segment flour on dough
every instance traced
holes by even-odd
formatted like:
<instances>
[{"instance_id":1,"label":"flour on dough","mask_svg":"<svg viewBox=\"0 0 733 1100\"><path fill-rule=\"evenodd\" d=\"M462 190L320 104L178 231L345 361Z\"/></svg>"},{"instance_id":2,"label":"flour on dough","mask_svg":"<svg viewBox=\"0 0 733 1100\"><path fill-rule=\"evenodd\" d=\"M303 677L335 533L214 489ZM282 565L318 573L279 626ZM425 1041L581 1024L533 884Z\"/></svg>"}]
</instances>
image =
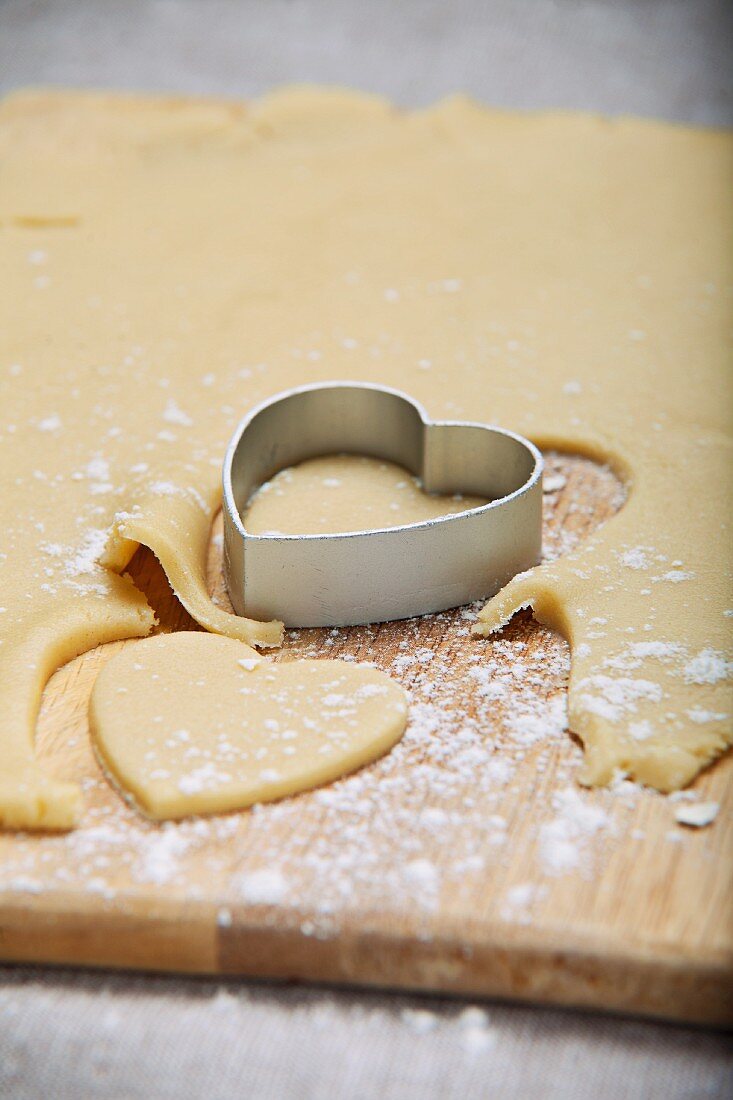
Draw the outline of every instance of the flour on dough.
<instances>
[{"instance_id":1,"label":"flour on dough","mask_svg":"<svg viewBox=\"0 0 733 1100\"><path fill-rule=\"evenodd\" d=\"M0 821L11 828L71 827L81 811L78 787L43 774L33 755L33 733L42 687L56 666L102 641L149 633L154 615L123 572L138 543L153 548L183 604L204 627L254 645L277 645L282 628L226 615L207 596L205 558L212 517L220 504L221 459L234 426L257 403L293 385L338 379L392 384L420 401L432 418L477 420L514 429L542 445L574 450L613 464L630 489L626 507L573 553L512 582L481 615L481 629L491 633L525 603L569 639L573 651L568 720L585 745L584 781L604 784L619 770L664 790L684 785L731 742L731 518L730 353L733 217L729 193L733 143L730 133L571 113L508 114L455 97L426 110L402 113L381 99L344 91L283 90L252 104L66 92L23 91L0 104L0 468L3 472L0 560Z\"/></svg>"},{"instance_id":2,"label":"flour on dough","mask_svg":"<svg viewBox=\"0 0 733 1100\"><path fill-rule=\"evenodd\" d=\"M488 502L487 498L461 495L428 494L423 490L419 480L402 466L365 456L349 455L330 455L308 460L283 470L258 490L250 502L245 517L245 527L251 534L321 534L350 532L415 523L481 506Z\"/></svg>"},{"instance_id":3,"label":"flour on dough","mask_svg":"<svg viewBox=\"0 0 733 1100\"><path fill-rule=\"evenodd\" d=\"M403 735L407 718L406 692L386 675L370 667L330 660L306 660L275 663L239 641L191 631L156 636L126 647L105 666L95 682L90 702L90 720L93 742L107 770L144 813L156 819L239 810L258 802L275 800L326 783L363 766L387 752Z\"/></svg>"}]
</instances>

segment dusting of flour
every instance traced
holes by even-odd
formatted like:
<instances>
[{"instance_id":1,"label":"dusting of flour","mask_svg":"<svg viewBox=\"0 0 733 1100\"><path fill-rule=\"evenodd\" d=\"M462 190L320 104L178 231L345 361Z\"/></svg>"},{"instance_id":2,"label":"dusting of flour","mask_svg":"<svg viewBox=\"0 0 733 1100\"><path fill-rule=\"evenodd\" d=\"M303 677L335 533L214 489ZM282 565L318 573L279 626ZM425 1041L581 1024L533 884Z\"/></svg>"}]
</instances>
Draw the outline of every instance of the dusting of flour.
<instances>
[{"instance_id":1,"label":"dusting of flour","mask_svg":"<svg viewBox=\"0 0 733 1100\"><path fill-rule=\"evenodd\" d=\"M351 911L407 915L420 937L429 939L437 907L474 906L477 894L486 899L497 919L520 926L537 922L557 882L569 878L596 883L619 845L644 840L644 830L630 826L641 800L664 802L619 775L611 788L589 792L574 783L582 752L567 733L566 688L569 670L568 646L555 634L532 625L526 611L490 641L470 635L478 606L404 623L317 632L293 632L286 637L284 657L326 657L375 664L403 684L410 696L410 722L402 741L378 763L321 789L278 803L255 806L250 812L157 825L147 822L111 792L81 736L76 746L87 806L81 828L64 836L16 837L0 869L0 890L28 895L81 889L113 907L121 897L159 893L188 901L217 899L216 921L225 931L242 908L271 907L291 914L304 936L326 937L336 933ZM726 671L717 652L689 653L669 638L649 637L610 657L604 671L587 677L582 689L591 706L629 724L633 736L642 741L654 734L650 725L635 709L659 689L637 672L643 659L656 659L673 675L708 684ZM49 563L64 581L82 583L104 547L106 531L92 532L70 556L66 547L46 547ZM460 1024L467 1052L491 1042L490 1027L473 1017ZM544 550L549 558L573 549L578 540L571 530L551 526ZM545 507L550 516L567 467L550 462ZM670 811L670 842L693 843L707 831L678 824ZM403 1022L422 1034L433 1026L429 1014L410 1010ZM625 564L634 569L651 568L651 550L636 547ZM693 726L720 717L699 706L689 713ZM98 462L83 473L105 485L106 467ZM175 424L187 413L171 408L166 419ZM222 540L213 539L218 574ZM532 807L518 804L516 790L522 790ZM679 816L701 819L703 808ZM685 793L685 804L695 803L696 795Z\"/></svg>"}]
</instances>

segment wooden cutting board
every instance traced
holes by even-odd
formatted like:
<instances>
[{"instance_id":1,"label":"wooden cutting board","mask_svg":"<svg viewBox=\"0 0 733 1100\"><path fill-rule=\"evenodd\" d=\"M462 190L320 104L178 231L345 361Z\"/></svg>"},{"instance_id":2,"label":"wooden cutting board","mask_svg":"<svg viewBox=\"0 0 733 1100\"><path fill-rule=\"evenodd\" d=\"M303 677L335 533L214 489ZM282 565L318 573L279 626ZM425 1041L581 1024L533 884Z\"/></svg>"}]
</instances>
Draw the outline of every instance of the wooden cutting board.
<instances>
[{"instance_id":1,"label":"wooden cutting board","mask_svg":"<svg viewBox=\"0 0 733 1100\"><path fill-rule=\"evenodd\" d=\"M157 826L142 819L106 782L90 749L86 716L89 693L100 666L126 642L99 647L58 671L46 689L36 737L39 755L50 773L83 782L87 804L82 827L67 836L0 836L0 956L5 960L138 968L394 987L575 1005L709 1023L731 1022L731 918L731 756L697 779L693 796L722 803L716 823L696 832L674 822L675 802L620 780L613 790L585 792L574 782L581 751L562 723L568 657L566 643L522 613L494 640L471 637L469 612L460 611L359 629L292 631L278 660L310 655L373 661L411 691L412 725L402 742L386 759L333 786L242 814ZM621 490L612 473L578 457L549 456L545 546L551 554L566 551L622 506ZM176 601L152 555L140 550L130 570L158 612L162 630L198 629ZM216 524L210 562L214 598L224 602Z\"/></svg>"}]
</instances>

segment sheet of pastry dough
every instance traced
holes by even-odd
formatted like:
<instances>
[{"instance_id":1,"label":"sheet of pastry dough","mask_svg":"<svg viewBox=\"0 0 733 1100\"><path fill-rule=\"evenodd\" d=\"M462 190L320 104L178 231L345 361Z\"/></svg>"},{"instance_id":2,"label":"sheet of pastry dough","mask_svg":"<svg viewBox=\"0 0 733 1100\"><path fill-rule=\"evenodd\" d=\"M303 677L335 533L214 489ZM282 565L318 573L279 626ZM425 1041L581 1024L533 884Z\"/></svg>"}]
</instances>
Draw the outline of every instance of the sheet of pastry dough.
<instances>
[{"instance_id":1,"label":"sheet of pastry dough","mask_svg":"<svg viewBox=\"0 0 733 1100\"><path fill-rule=\"evenodd\" d=\"M207 598L203 564L211 517L218 505L222 452L235 423L253 404L295 383L341 378L393 383L422 401L431 415L500 423L545 444L579 451L612 463L630 485L625 509L573 554L514 581L480 616L487 633L525 604L569 638L573 652L569 722L586 746L585 782L605 783L617 768L664 790L682 786L730 742L730 359L732 227L729 187L733 140L725 133L585 115L504 113L455 97L427 110L404 114L380 99L344 92L292 88L246 104L42 91L12 95L0 108L0 395L3 541L0 575L0 821L20 828L72 826L79 811L78 790L41 773L33 757L33 727L42 685L54 667L98 641L148 633L153 615L122 573L138 542L153 547L184 604L204 627L253 644L277 644L280 627L228 617Z\"/></svg>"}]
</instances>

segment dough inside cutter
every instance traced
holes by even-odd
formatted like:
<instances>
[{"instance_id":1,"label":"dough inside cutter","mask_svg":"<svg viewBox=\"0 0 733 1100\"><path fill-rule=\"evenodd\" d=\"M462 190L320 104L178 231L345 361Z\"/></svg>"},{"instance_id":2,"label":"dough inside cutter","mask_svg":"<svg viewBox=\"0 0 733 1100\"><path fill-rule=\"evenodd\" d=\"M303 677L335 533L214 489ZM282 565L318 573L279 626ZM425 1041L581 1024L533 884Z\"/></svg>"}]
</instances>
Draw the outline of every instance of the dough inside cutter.
<instances>
[{"instance_id":1,"label":"dough inside cutter","mask_svg":"<svg viewBox=\"0 0 733 1100\"><path fill-rule=\"evenodd\" d=\"M363 455L337 454L310 459L281 471L257 490L251 499L244 519L245 527L251 534L264 535L333 534L399 526L466 511L488 503L487 498L461 494L447 495L425 492L418 478L399 465Z\"/></svg>"}]
</instances>

